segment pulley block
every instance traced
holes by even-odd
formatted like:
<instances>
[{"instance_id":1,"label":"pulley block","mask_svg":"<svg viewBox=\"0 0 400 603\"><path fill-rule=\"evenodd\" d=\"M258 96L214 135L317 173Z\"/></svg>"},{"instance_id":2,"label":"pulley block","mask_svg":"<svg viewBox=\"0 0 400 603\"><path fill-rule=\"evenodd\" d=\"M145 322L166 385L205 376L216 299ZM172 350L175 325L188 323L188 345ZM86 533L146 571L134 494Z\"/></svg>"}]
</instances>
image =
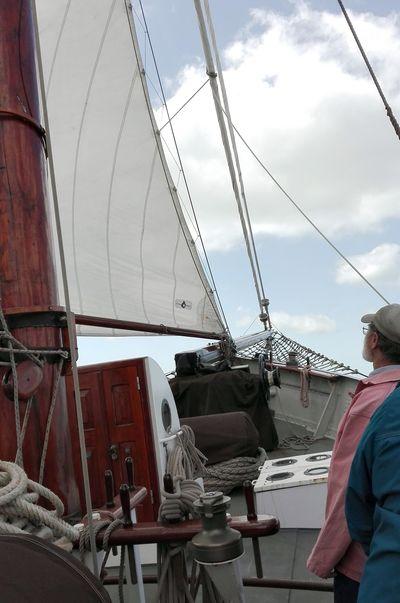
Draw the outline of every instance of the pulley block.
<instances>
[{"instance_id":1,"label":"pulley block","mask_svg":"<svg viewBox=\"0 0 400 603\"><path fill-rule=\"evenodd\" d=\"M41 368L31 360L28 359L21 362L16 366L18 395L18 399L22 401L26 401L33 396L43 380L43 372ZM14 400L14 380L11 367L3 376L2 383L3 392L8 399L12 401Z\"/></svg>"}]
</instances>

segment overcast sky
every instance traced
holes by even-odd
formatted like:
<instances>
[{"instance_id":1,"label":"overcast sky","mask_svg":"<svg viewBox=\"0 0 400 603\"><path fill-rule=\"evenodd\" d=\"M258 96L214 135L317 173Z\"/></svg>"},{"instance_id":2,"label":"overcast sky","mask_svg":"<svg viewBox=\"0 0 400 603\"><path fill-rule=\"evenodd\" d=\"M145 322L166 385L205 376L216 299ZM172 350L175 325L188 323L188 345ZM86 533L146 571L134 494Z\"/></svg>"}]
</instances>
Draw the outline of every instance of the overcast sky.
<instances>
[{"instance_id":1,"label":"overcast sky","mask_svg":"<svg viewBox=\"0 0 400 603\"><path fill-rule=\"evenodd\" d=\"M391 302L400 301L399 174L400 142L396 137L335 0L287 1L210 0L234 123L270 170L315 222ZM361 359L362 334L359 316L377 309L384 303L349 269L299 215L240 143L238 143L248 201L273 322L287 335L331 357L366 371L367 367ZM174 127L204 240L232 333L240 336L257 316L257 303L248 266L210 92L207 85L174 120ZM189 1L142 0L171 115L180 107L206 79L194 8ZM400 8L397 1L346 1L351 17L393 110L400 117ZM173 368L173 352L198 347L199 341L150 337L107 341L80 340L81 363L150 354L167 370ZM156 93L156 78L140 22L136 23L148 73L158 122L164 124L165 115ZM185 190L171 154L166 153L185 205ZM167 145L172 148L167 127L162 131ZM256 320L250 331L260 330Z\"/></svg>"}]
</instances>

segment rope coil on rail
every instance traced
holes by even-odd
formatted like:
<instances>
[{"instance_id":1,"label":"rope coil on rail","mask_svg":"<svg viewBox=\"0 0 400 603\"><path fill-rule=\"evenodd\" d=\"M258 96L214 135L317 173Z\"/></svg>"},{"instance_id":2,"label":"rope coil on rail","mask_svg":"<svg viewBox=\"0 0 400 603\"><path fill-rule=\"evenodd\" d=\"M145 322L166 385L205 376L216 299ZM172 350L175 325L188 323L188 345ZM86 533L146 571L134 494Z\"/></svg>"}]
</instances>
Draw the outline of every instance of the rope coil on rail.
<instances>
[{"instance_id":1,"label":"rope coil on rail","mask_svg":"<svg viewBox=\"0 0 400 603\"><path fill-rule=\"evenodd\" d=\"M181 433L177 435L176 444L173 450L169 453L167 461L166 472L172 476L174 487L174 493L162 491L162 495L164 499L160 506L159 513L159 519L165 521L175 521L183 519L194 513L193 503L203 492L203 488L193 477L202 475L205 470L204 464L207 458L195 447L195 438L193 430L188 426L183 425L180 429Z\"/></svg>"},{"instance_id":2,"label":"rope coil on rail","mask_svg":"<svg viewBox=\"0 0 400 603\"><path fill-rule=\"evenodd\" d=\"M61 500L51 491L42 485L28 478L25 472L18 464L0 460L0 534L12 534L30 533L49 540L55 544L72 550L72 543L79 539L79 531L63 520L64 506ZM45 498L52 506L54 510L48 510L38 504L39 497Z\"/></svg>"},{"instance_id":3,"label":"rope coil on rail","mask_svg":"<svg viewBox=\"0 0 400 603\"><path fill-rule=\"evenodd\" d=\"M182 425L176 437L174 448L167 453L166 473L171 475L174 487L174 492L161 491L164 499L159 508L159 520L167 522L178 522L194 515L194 501L204 493L202 486L193 478L200 476L205 470L204 464L207 459L195 446L195 438L193 430L188 426ZM178 542L171 544L158 544L157 551L158 585L157 600L163 603L195 603L190 593L187 571L186 552L186 544Z\"/></svg>"}]
</instances>

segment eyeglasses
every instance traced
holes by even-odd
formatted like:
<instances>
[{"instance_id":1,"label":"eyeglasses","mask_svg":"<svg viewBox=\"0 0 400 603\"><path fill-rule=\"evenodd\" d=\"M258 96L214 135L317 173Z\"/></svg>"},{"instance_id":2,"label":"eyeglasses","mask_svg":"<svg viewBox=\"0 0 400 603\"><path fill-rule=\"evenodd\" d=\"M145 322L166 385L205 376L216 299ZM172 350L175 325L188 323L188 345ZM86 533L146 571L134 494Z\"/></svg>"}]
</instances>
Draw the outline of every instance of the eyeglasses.
<instances>
[{"instance_id":1,"label":"eyeglasses","mask_svg":"<svg viewBox=\"0 0 400 603\"><path fill-rule=\"evenodd\" d=\"M369 331L369 326L364 326L363 328L362 326L362 331L364 335L368 333Z\"/></svg>"}]
</instances>

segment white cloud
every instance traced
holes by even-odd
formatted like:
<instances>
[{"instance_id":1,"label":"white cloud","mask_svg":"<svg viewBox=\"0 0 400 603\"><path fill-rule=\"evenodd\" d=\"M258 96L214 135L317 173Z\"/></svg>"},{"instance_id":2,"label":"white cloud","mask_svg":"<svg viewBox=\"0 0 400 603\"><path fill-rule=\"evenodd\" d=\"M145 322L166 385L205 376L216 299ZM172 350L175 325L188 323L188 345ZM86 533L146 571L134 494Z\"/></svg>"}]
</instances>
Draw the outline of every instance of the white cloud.
<instances>
[{"instance_id":1,"label":"white cloud","mask_svg":"<svg viewBox=\"0 0 400 603\"><path fill-rule=\"evenodd\" d=\"M272 324L280 330L290 330L299 333L325 333L334 331L336 327L335 321L327 316L326 315L318 314L291 315L285 312L273 312L271 315Z\"/></svg>"},{"instance_id":2,"label":"white cloud","mask_svg":"<svg viewBox=\"0 0 400 603\"><path fill-rule=\"evenodd\" d=\"M370 251L363 254L355 255L349 258L354 265L366 278L370 279L374 282L399 282L400 278L400 245L396 244L385 243L376 247ZM362 282L356 272L343 262L337 266L336 277L336 282L340 284L356 284Z\"/></svg>"},{"instance_id":3,"label":"white cloud","mask_svg":"<svg viewBox=\"0 0 400 603\"><path fill-rule=\"evenodd\" d=\"M286 331L287 330L302 334L315 333L325 333L334 331L336 327L335 321L327 316L320 314L309 314L293 315L283 311L277 311L270 314L272 325L280 330ZM236 316L235 325L240 328L248 328L252 323L256 323L255 330L257 326L261 328L260 324L257 320L257 315L251 314L250 310L240 305L236 310Z\"/></svg>"},{"instance_id":4,"label":"white cloud","mask_svg":"<svg viewBox=\"0 0 400 603\"><path fill-rule=\"evenodd\" d=\"M389 218L400 217L399 143L392 129L342 15L313 10L302 2L295 5L291 14L286 16L262 10L253 11L248 26L241 31L237 40L224 50L225 78L235 124L274 174L310 215L328 234L336 236L379 229ZM210 91L205 89L176 118L174 126L198 215L208 248L225 249L239 242L241 234ZM290 205L238 142L254 231L259 234L282 236L304 235L310 232L310 227ZM352 12L354 23L395 113L400 114L400 83L396 67L400 62L400 18L393 13L386 17ZM186 67L176 78L173 96L169 99L170 113L174 113L205 80L204 66L200 62ZM166 127L163 134L170 144ZM183 195L182 178L178 189Z\"/></svg>"}]
</instances>

